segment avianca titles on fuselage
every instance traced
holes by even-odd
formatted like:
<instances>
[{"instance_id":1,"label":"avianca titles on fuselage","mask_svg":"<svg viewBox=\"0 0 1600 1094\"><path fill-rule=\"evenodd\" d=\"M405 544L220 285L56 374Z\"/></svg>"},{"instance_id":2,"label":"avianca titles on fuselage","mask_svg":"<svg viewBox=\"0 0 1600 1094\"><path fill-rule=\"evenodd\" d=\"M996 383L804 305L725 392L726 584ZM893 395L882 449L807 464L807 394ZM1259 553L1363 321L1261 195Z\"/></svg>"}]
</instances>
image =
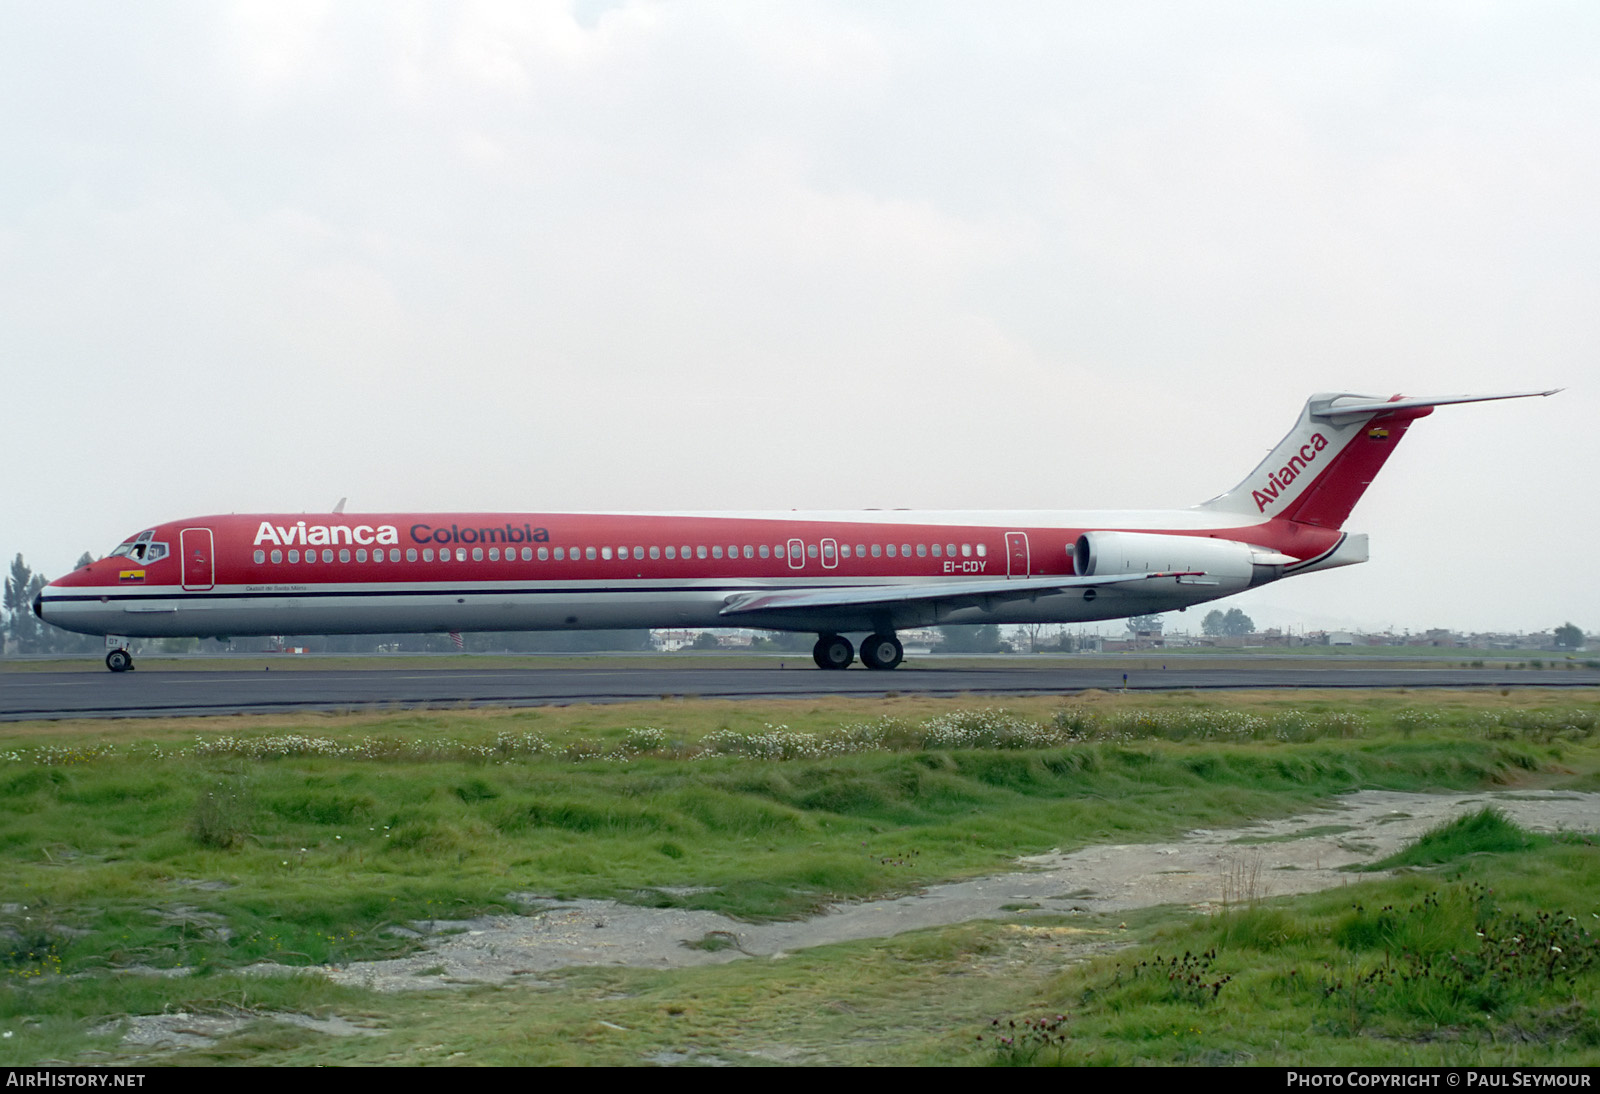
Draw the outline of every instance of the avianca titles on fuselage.
<instances>
[{"instance_id":1,"label":"avianca titles on fuselage","mask_svg":"<svg viewBox=\"0 0 1600 1094\"><path fill-rule=\"evenodd\" d=\"M1089 621L1186 608L1285 576L1365 561L1367 537L1342 532L1341 524L1411 423L1440 405L1528 394L1379 400L1342 393L1313 396L1287 438L1236 488L1194 508L1155 512L796 512L766 513L227 515L173 521L142 531L106 557L50 584L34 604L42 619L70 630L118 636L211 636L730 626L816 632L815 661L823 668L847 668L857 650L845 634L862 634L860 657L871 668L894 668L902 658L897 629L926 625ZM114 670L132 666L120 644L106 658Z\"/></svg>"}]
</instances>

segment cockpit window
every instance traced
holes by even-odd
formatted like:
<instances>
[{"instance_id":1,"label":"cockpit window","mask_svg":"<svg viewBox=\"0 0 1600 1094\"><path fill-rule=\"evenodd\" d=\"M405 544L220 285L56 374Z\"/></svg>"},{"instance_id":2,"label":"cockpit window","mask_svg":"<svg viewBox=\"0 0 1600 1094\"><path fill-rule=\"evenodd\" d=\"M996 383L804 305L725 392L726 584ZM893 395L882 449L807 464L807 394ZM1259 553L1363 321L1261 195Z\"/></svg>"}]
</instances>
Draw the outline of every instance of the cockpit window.
<instances>
[{"instance_id":1,"label":"cockpit window","mask_svg":"<svg viewBox=\"0 0 1600 1094\"><path fill-rule=\"evenodd\" d=\"M153 542L154 530L148 530L141 533L131 542L124 543L115 548L108 557L126 557L142 563L152 563L166 557L170 551L167 543Z\"/></svg>"}]
</instances>

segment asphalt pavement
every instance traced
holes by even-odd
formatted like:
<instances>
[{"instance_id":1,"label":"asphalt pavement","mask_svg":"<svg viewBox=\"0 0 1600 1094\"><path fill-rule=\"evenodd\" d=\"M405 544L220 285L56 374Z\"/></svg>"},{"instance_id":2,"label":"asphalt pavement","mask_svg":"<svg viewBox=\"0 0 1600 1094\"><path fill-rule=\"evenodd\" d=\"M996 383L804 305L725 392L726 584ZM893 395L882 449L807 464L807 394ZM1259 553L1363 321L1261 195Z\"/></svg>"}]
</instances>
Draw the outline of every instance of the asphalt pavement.
<instances>
[{"instance_id":1,"label":"asphalt pavement","mask_svg":"<svg viewBox=\"0 0 1600 1094\"><path fill-rule=\"evenodd\" d=\"M365 711L427 707L524 706L631 701L671 697L745 699L831 696L1068 694L1088 689L1145 691L1311 688L1499 688L1600 686L1600 669L1573 669L1336 667L1321 663L1276 663L1258 668L1140 667L1126 672L1120 667L1007 664L998 660L993 667L905 666L893 672L817 670L809 664L726 668L617 666L437 669L410 667L309 671L197 671L147 664L133 672L114 674L104 670L0 672L0 721L94 717L161 717L299 711Z\"/></svg>"}]
</instances>

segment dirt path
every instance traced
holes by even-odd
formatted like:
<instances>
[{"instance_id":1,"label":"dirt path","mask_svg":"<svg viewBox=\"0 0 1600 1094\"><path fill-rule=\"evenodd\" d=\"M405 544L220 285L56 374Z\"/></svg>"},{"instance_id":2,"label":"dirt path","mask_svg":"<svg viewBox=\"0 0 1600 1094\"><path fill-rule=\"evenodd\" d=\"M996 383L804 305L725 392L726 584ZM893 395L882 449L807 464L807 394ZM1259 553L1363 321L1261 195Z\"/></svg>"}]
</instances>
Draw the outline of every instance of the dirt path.
<instances>
[{"instance_id":1,"label":"dirt path","mask_svg":"<svg viewBox=\"0 0 1600 1094\"><path fill-rule=\"evenodd\" d=\"M1306 892L1349 884L1362 878L1339 868L1388 856L1445 819L1492 804L1532 831L1600 831L1600 794L1534 791L1485 793L1457 796L1364 791L1337 799L1327 810L1232 830L1191 832L1179 841L1163 844L1106 845L1024 858L1017 873L940 885L900 899L840 905L805 921L749 925L711 912L644 908L597 900L563 901L526 916L506 915L417 925L430 939L424 951L405 958L324 969L336 981L387 991L436 988L448 983L497 983L575 965L618 965L664 968L719 963L750 956L776 956L816 945L887 936L910 930L1013 915L1026 905L1045 913L1104 912L1167 904L1188 904L1202 909L1231 900ZM708 939L720 948L690 948ZM531 904L541 902L534 894L521 894Z\"/></svg>"}]
</instances>

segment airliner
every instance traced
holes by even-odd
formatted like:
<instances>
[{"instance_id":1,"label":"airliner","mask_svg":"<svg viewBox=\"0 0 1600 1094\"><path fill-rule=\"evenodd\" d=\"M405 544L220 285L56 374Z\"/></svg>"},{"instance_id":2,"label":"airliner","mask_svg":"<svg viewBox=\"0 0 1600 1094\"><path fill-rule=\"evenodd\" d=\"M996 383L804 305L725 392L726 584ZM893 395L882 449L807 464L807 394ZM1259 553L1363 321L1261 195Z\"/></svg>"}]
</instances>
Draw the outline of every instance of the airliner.
<instances>
[{"instance_id":1,"label":"airliner","mask_svg":"<svg viewBox=\"0 0 1600 1094\"><path fill-rule=\"evenodd\" d=\"M139 531L105 557L51 583L33 602L37 616L67 630L108 636L106 664L115 673L133 668L129 638L570 629L734 627L817 633L813 661L824 670L844 670L858 657L871 670L894 670L904 658L897 630L930 625L1072 623L1181 610L1287 577L1367 561L1367 536L1341 530L1350 512L1412 423L1440 405L1550 395L1540 392L1390 399L1329 392L1310 397L1289 433L1237 487L1191 508L1166 511L828 511L798 512L238 514L172 521Z\"/></svg>"}]
</instances>

